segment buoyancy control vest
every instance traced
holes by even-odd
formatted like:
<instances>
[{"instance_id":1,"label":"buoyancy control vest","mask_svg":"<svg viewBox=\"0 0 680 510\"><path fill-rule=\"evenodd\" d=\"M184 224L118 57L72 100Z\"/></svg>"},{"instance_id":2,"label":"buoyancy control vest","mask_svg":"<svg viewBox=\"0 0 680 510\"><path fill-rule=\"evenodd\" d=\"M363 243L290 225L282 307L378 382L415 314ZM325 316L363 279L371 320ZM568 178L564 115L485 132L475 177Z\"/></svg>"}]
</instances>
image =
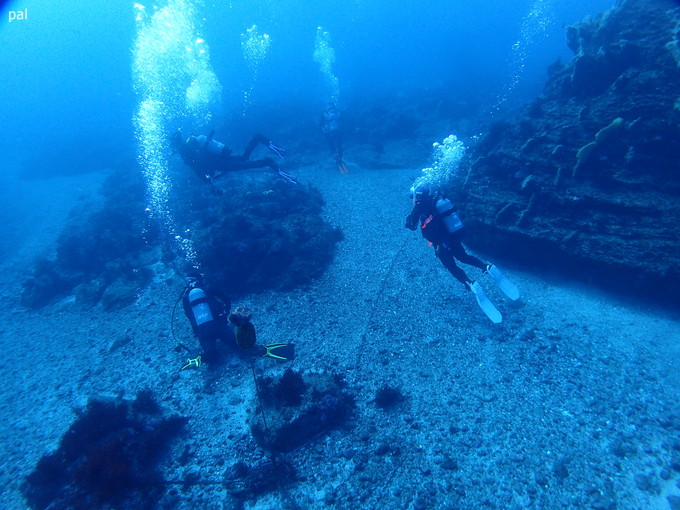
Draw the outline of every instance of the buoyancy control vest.
<instances>
[{"instance_id":1,"label":"buoyancy control vest","mask_svg":"<svg viewBox=\"0 0 680 510\"><path fill-rule=\"evenodd\" d=\"M451 201L443 197L439 197L436 202L435 207L438 216L442 221L448 233L453 233L463 228L463 224L460 218L457 214Z\"/></svg>"},{"instance_id":2,"label":"buoyancy control vest","mask_svg":"<svg viewBox=\"0 0 680 510\"><path fill-rule=\"evenodd\" d=\"M188 294L188 301L197 327L214 320L214 318L208 302L208 298L203 290L199 288L192 288Z\"/></svg>"}]
</instances>

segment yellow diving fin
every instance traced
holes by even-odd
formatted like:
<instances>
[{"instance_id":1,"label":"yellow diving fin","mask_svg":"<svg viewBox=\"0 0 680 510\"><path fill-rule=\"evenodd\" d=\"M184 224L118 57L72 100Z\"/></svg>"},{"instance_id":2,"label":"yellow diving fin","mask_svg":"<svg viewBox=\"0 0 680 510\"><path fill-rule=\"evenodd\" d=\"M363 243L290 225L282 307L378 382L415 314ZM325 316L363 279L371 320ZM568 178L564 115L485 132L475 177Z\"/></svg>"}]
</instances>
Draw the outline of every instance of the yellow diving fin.
<instances>
[{"instance_id":1,"label":"yellow diving fin","mask_svg":"<svg viewBox=\"0 0 680 510\"><path fill-rule=\"evenodd\" d=\"M295 356L294 344L290 343L280 343L276 344L266 345L264 347L266 350L262 357L268 357L280 360L285 361L293 360Z\"/></svg>"}]
</instances>

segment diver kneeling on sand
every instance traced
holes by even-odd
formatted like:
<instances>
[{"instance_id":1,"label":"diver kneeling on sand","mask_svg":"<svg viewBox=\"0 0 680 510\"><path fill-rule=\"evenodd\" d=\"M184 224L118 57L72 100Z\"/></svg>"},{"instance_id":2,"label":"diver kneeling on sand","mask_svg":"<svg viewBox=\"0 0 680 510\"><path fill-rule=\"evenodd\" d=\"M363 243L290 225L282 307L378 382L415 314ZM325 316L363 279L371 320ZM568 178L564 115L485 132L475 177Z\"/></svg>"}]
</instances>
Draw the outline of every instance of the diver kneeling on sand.
<instances>
[{"instance_id":1,"label":"diver kneeling on sand","mask_svg":"<svg viewBox=\"0 0 680 510\"><path fill-rule=\"evenodd\" d=\"M213 138L214 131L207 136L203 135L196 136L192 135L185 139L179 130L171 140L173 146L179 153L185 164L194 170L201 180L209 184L214 194L221 194L212 181L230 171L267 167L271 168L281 177L292 183L297 183L297 178L281 170L274 160L268 157L257 160L250 160L250 156L257 145L262 144L271 150L278 156L284 160L286 151L261 134L254 135L248 144L243 154L239 155L233 154L231 149Z\"/></svg>"},{"instance_id":2,"label":"diver kneeling on sand","mask_svg":"<svg viewBox=\"0 0 680 510\"><path fill-rule=\"evenodd\" d=\"M469 290L473 292L480 306L487 316L495 323L501 322L502 318L500 313L486 296L478 282L471 280L463 270L456 264L456 260L463 263L476 267L493 277L499 287L510 299L515 300L519 297L519 292L516 286L509 280L493 265L482 261L478 258L468 253L462 243L464 232L463 224L455 208L449 199L437 192L433 192L431 186L427 183L421 183L412 189L413 208L406 219L406 228L415 231L419 226L423 236L434 249L437 257L451 274Z\"/></svg>"},{"instance_id":3,"label":"diver kneeling on sand","mask_svg":"<svg viewBox=\"0 0 680 510\"><path fill-rule=\"evenodd\" d=\"M246 352L251 356L264 356L282 360L294 359L294 345L285 343L257 346L254 326L250 323L251 313L243 307L238 307L230 314L231 300L218 289L204 283L202 275L197 271L190 271L185 280L187 285L183 290L181 297L185 314L201 346L201 351L194 351L181 344L177 344L191 354L186 363L181 370L192 366L199 367L203 362L216 365L219 361L217 346L217 339L221 340L233 348L240 347L239 352ZM235 331L230 327L229 322L233 323Z\"/></svg>"}]
</instances>

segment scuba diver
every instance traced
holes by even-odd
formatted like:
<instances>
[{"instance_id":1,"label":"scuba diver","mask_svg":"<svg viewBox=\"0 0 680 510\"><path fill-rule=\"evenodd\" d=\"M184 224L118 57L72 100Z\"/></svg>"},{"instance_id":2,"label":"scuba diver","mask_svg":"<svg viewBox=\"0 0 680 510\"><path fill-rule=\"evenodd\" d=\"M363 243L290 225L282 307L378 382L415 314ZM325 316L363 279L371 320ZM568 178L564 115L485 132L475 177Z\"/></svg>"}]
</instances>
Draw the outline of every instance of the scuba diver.
<instances>
[{"instance_id":1,"label":"scuba diver","mask_svg":"<svg viewBox=\"0 0 680 510\"><path fill-rule=\"evenodd\" d=\"M198 271L191 271L185 279L187 286L183 292L182 299L184 312L191 325L194 335L198 338L202 351L200 355L189 359L188 365L192 364L193 359L197 367L203 362L210 364L218 361L217 340L219 339L228 344L234 345L235 341L234 333L229 326L227 319L231 306L231 300L218 289L204 284L202 276Z\"/></svg>"},{"instance_id":2,"label":"scuba diver","mask_svg":"<svg viewBox=\"0 0 680 510\"><path fill-rule=\"evenodd\" d=\"M437 192L433 192L431 186L427 183L421 183L412 189L413 208L406 219L406 228L414 231L420 226L421 234L435 250L435 254L449 272L469 290L473 292L480 306L487 316L494 322L501 322L502 318L500 313L485 295L479 283L470 279L463 269L458 266L455 260L476 267L493 277L499 287L510 299L515 300L519 297L519 292L516 286L501 273L494 265L487 263L468 253L462 243L464 232L463 224L455 208L449 199Z\"/></svg>"},{"instance_id":3,"label":"scuba diver","mask_svg":"<svg viewBox=\"0 0 680 510\"><path fill-rule=\"evenodd\" d=\"M217 339L221 340L232 348L239 347L241 352L246 352L252 356L262 356L282 360L290 360L294 358L294 343L281 343L269 345L257 346L254 326L250 323L251 314L249 310L243 307L238 307L230 314L231 300L218 289L204 283L202 273L192 270L185 279L187 285L183 291L181 297L185 314L191 325L193 333L198 338L202 351L193 351L181 344L177 345L189 352L190 356L181 371L192 366L199 367L202 363L215 364L219 362L217 347ZM234 331L228 324L233 323Z\"/></svg>"},{"instance_id":4,"label":"scuba diver","mask_svg":"<svg viewBox=\"0 0 680 510\"><path fill-rule=\"evenodd\" d=\"M243 154L234 156L231 149L213 138L214 131L207 136L203 135L196 136L192 135L185 140L179 130L172 138L171 143L180 155L185 164L194 170L201 180L209 184L213 194L222 195L221 191L214 186L214 180L229 171L268 167L275 171L279 176L293 183L297 183L297 178L281 170L274 160L269 157L257 160L250 160L250 156L258 144L264 145L281 158L285 160L285 150L260 134L254 135L248 144Z\"/></svg>"},{"instance_id":5,"label":"scuba diver","mask_svg":"<svg viewBox=\"0 0 680 510\"><path fill-rule=\"evenodd\" d=\"M329 145L330 151L335 160L341 174L346 174L348 170L343 160L343 136L341 119L341 115L335 104L331 102L322 116L321 121L321 128L322 132L326 137Z\"/></svg>"}]
</instances>

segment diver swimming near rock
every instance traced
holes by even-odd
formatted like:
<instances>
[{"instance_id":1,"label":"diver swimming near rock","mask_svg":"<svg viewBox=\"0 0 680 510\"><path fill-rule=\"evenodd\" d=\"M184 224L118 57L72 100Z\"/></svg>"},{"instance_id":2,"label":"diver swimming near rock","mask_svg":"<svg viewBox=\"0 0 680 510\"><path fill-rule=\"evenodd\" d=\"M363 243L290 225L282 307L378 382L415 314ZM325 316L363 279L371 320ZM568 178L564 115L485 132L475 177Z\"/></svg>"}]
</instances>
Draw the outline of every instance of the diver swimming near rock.
<instances>
[{"instance_id":1,"label":"diver swimming near rock","mask_svg":"<svg viewBox=\"0 0 680 510\"><path fill-rule=\"evenodd\" d=\"M487 297L478 282L471 280L465 272L457 264L455 260L476 267L491 275L498 286L510 299L515 300L519 298L519 291L515 285L502 274L498 268L468 253L462 243L464 232L463 224L450 200L438 192L433 192L431 186L425 182L416 186L412 191L413 207L406 219L406 228L414 231L420 226L421 234L433 248L437 257L451 274L469 290L473 292L479 305L492 322L499 324L502 320L502 315Z\"/></svg>"},{"instance_id":2,"label":"diver swimming near rock","mask_svg":"<svg viewBox=\"0 0 680 510\"><path fill-rule=\"evenodd\" d=\"M203 135L196 136L192 135L185 139L179 130L172 138L172 146L180 155L184 163L192 169L199 177L203 181L210 185L211 191L217 195L223 194L214 184L214 180L231 171L268 167L275 171L279 176L292 183L298 183L296 178L280 169L275 160L269 157L256 160L249 160L253 151L259 144L264 145L282 159L285 159L285 150L260 133L253 136L242 154L238 155L233 154L231 149L213 138L214 131L207 136Z\"/></svg>"}]
</instances>

